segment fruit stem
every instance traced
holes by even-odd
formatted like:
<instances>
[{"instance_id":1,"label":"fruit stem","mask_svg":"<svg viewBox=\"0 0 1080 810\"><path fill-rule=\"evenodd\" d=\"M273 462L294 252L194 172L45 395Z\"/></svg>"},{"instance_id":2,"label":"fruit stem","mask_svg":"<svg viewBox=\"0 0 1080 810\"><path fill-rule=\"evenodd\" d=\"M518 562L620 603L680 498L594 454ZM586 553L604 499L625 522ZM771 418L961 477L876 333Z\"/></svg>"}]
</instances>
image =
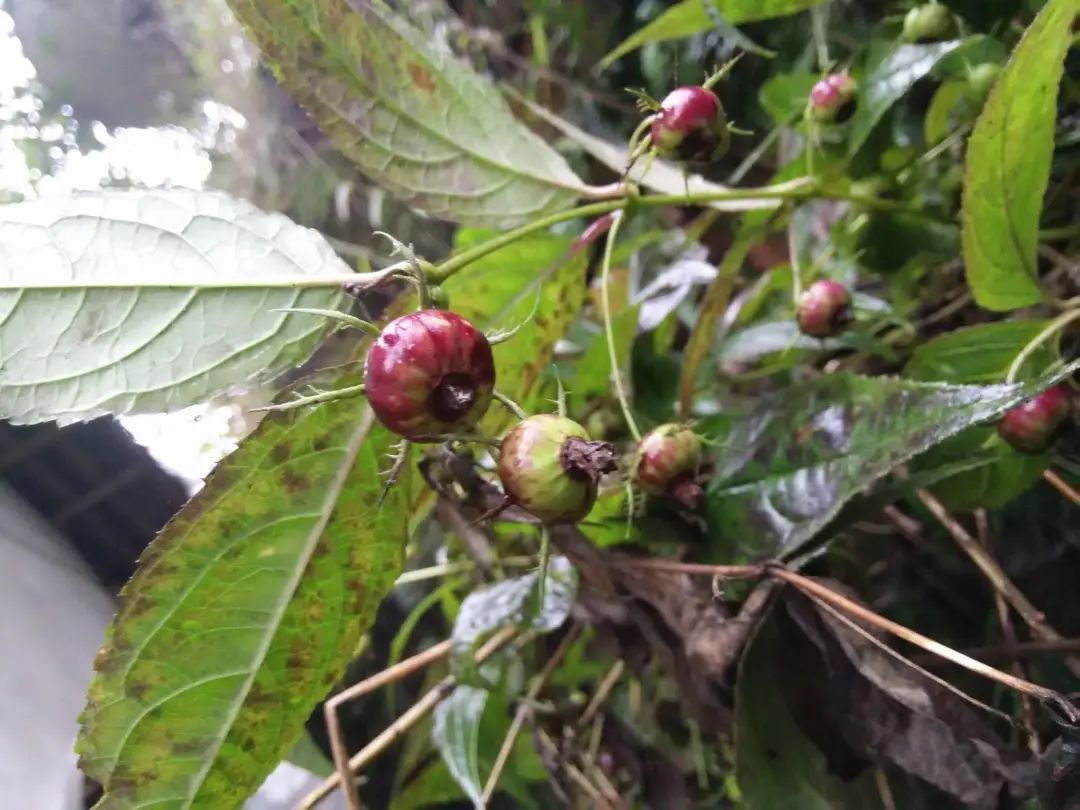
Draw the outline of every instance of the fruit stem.
<instances>
[{"instance_id":1,"label":"fruit stem","mask_svg":"<svg viewBox=\"0 0 1080 810\"><path fill-rule=\"evenodd\" d=\"M516 417L521 420L528 418L528 414L512 399L498 390L493 390L493 398L500 402L504 406Z\"/></svg>"},{"instance_id":2,"label":"fruit stem","mask_svg":"<svg viewBox=\"0 0 1080 810\"><path fill-rule=\"evenodd\" d=\"M601 269L601 292L604 329L612 375L617 395L624 418L635 441L640 441L642 437L630 407L626 391L624 387L616 353L611 315L609 288L609 279L613 250L625 213L620 211L613 216L612 224L606 239Z\"/></svg>"},{"instance_id":3,"label":"fruit stem","mask_svg":"<svg viewBox=\"0 0 1080 810\"><path fill-rule=\"evenodd\" d=\"M1070 323L1080 318L1080 307L1064 313L1053 320L1040 332L1025 345L1023 349L1019 352L1008 370L1005 381L1007 383L1014 383L1023 365L1040 346Z\"/></svg>"}]
</instances>

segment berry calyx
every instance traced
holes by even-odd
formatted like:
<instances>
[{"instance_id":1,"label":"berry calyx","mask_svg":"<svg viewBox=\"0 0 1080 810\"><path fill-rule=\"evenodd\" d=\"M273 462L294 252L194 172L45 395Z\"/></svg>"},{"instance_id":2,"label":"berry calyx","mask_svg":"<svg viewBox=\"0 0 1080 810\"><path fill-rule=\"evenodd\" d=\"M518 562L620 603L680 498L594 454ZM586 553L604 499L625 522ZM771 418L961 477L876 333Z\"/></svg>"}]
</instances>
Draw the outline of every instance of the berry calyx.
<instances>
[{"instance_id":1,"label":"berry calyx","mask_svg":"<svg viewBox=\"0 0 1080 810\"><path fill-rule=\"evenodd\" d=\"M798 301L796 315L797 324L802 333L812 337L823 338L831 337L841 333L853 319L850 294L846 288L838 282L828 279L814 281L803 293Z\"/></svg>"},{"instance_id":2,"label":"berry calyx","mask_svg":"<svg viewBox=\"0 0 1080 810\"><path fill-rule=\"evenodd\" d=\"M730 142L730 135L726 114L716 94L702 86L684 86L671 91L662 101L651 125L650 134L651 143L662 157L692 163L709 162L717 159L726 152Z\"/></svg>"},{"instance_id":3,"label":"berry calyx","mask_svg":"<svg viewBox=\"0 0 1080 810\"><path fill-rule=\"evenodd\" d=\"M584 427L567 418L553 415L536 415L523 420L514 427L502 441L498 469L498 473L508 499L546 523L565 523L578 521L588 514L597 497L597 484L600 476L617 468L615 448L607 442L591 441Z\"/></svg>"},{"instance_id":4,"label":"berry calyx","mask_svg":"<svg viewBox=\"0 0 1080 810\"><path fill-rule=\"evenodd\" d=\"M482 332L458 314L429 308L397 318L385 327L368 353L365 368L365 394L376 416L391 431L407 438L416 439L465 430L477 424L489 407L493 394L495 371L491 347Z\"/></svg>"},{"instance_id":5,"label":"berry calyx","mask_svg":"<svg viewBox=\"0 0 1080 810\"><path fill-rule=\"evenodd\" d=\"M1069 388L1062 383L1044 391L1005 413L998 425L998 432L1001 438L1016 450L1026 453L1041 453L1050 447L1072 411L1072 397Z\"/></svg>"},{"instance_id":6,"label":"berry calyx","mask_svg":"<svg viewBox=\"0 0 1080 810\"><path fill-rule=\"evenodd\" d=\"M670 494L689 508L696 509L700 504L703 493L695 478L701 455L701 440L688 426L676 424L665 424L651 431L643 437L638 447L634 471L635 481L645 493L655 495Z\"/></svg>"},{"instance_id":7,"label":"berry calyx","mask_svg":"<svg viewBox=\"0 0 1080 810\"><path fill-rule=\"evenodd\" d=\"M949 9L943 5L933 2L914 7L905 15L902 32L902 39L909 43L925 43L949 39L955 32L955 21Z\"/></svg>"},{"instance_id":8,"label":"berry calyx","mask_svg":"<svg viewBox=\"0 0 1080 810\"><path fill-rule=\"evenodd\" d=\"M847 72L831 74L815 84L810 93L808 104L808 114L813 120L823 123L846 120L853 112L857 85Z\"/></svg>"}]
</instances>

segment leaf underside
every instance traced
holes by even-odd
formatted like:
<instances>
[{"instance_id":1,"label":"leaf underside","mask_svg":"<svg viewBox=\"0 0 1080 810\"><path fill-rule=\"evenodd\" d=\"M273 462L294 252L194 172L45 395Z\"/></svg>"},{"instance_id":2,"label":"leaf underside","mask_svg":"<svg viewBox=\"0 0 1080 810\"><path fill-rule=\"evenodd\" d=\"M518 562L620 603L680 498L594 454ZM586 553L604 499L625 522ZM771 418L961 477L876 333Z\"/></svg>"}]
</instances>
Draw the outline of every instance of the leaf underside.
<instances>
[{"instance_id":1,"label":"leaf underside","mask_svg":"<svg viewBox=\"0 0 1080 810\"><path fill-rule=\"evenodd\" d=\"M270 376L304 359L325 327L321 318L272 311L288 307L336 308L342 299L338 286L295 290L287 284L321 275L342 276L350 271L318 233L219 193L178 191L106 191L61 201L45 200L0 207L0 417L16 423L83 421L100 415L166 411L187 406L257 378Z\"/></svg>"},{"instance_id":2,"label":"leaf underside","mask_svg":"<svg viewBox=\"0 0 1080 810\"><path fill-rule=\"evenodd\" d=\"M230 0L230 5L274 69L279 81L306 109L339 150L379 184L409 204L439 217L462 223L507 228L570 206L585 188L559 154L515 120L496 88L459 61L427 42L408 23L379 4L359 0Z\"/></svg>"}]
</instances>

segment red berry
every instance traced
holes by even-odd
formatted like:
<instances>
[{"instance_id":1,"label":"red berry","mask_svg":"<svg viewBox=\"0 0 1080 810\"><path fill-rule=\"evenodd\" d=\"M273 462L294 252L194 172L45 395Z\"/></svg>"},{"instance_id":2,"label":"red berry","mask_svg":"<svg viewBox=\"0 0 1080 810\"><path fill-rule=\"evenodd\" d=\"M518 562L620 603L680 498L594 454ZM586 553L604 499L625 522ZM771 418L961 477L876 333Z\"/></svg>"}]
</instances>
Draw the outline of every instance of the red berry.
<instances>
[{"instance_id":1,"label":"red berry","mask_svg":"<svg viewBox=\"0 0 1080 810\"><path fill-rule=\"evenodd\" d=\"M601 475L615 469L615 450L609 443L590 441L584 427L569 419L553 415L536 415L519 422L502 441L498 469L498 473L508 499L546 523L576 522L588 514L597 497L597 483Z\"/></svg>"},{"instance_id":2,"label":"red berry","mask_svg":"<svg viewBox=\"0 0 1080 810\"><path fill-rule=\"evenodd\" d=\"M798 302L796 317L800 332L810 336L820 338L832 337L842 332L852 320L851 297L844 285L832 280L824 279L813 283L804 291Z\"/></svg>"},{"instance_id":3,"label":"red berry","mask_svg":"<svg viewBox=\"0 0 1080 810\"><path fill-rule=\"evenodd\" d=\"M847 119L852 111L857 85L850 75L845 72L832 74L817 82L812 89L809 98L809 114L815 121L828 122Z\"/></svg>"},{"instance_id":4,"label":"red berry","mask_svg":"<svg viewBox=\"0 0 1080 810\"><path fill-rule=\"evenodd\" d=\"M685 86L672 91L662 100L660 111L656 114L651 126L650 135L651 142L661 156L687 162L709 162L717 159L727 150L730 139L726 114L716 94L702 86Z\"/></svg>"},{"instance_id":5,"label":"red berry","mask_svg":"<svg viewBox=\"0 0 1080 810\"><path fill-rule=\"evenodd\" d=\"M388 429L407 438L428 437L471 428L483 417L491 402L495 376L492 350L485 336L465 319L451 312L429 309L399 317L386 326L368 353L365 370L365 394L376 415Z\"/></svg>"},{"instance_id":6,"label":"red berry","mask_svg":"<svg viewBox=\"0 0 1080 810\"><path fill-rule=\"evenodd\" d=\"M675 424L665 424L651 431L642 439L638 447L635 468L635 480L646 494L672 494L691 508L698 507L702 493L694 479L701 457L701 442L697 435L686 426Z\"/></svg>"},{"instance_id":7,"label":"red berry","mask_svg":"<svg viewBox=\"0 0 1080 810\"><path fill-rule=\"evenodd\" d=\"M1005 413L997 426L1000 437L1019 452L1040 453L1048 449L1072 411L1072 401L1071 392L1065 384L1059 384L1044 391Z\"/></svg>"}]
</instances>

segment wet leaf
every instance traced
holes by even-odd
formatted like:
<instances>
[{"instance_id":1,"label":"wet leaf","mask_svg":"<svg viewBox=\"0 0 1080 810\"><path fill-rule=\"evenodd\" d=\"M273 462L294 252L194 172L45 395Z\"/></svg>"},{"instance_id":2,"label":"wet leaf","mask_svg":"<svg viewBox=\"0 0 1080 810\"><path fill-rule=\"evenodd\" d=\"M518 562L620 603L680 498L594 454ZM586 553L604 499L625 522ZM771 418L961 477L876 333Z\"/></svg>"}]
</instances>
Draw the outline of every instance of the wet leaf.
<instances>
[{"instance_id":1,"label":"wet leaf","mask_svg":"<svg viewBox=\"0 0 1080 810\"><path fill-rule=\"evenodd\" d=\"M169 191L100 191L62 200L49 199L0 207L0 417L22 424L51 420L67 423L103 415L169 411L188 406L234 387L275 374L304 359L325 327L324 319L272 310L293 307L337 309L342 303L341 280L351 272L319 233L218 192ZM297 287L321 276L331 279L326 286Z\"/></svg>"},{"instance_id":2,"label":"wet leaf","mask_svg":"<svg viewBox=\"0 0 1080 810\"><path fill-rule=\"evenodd\" d=\"M379 184L409 204L444 219L506 229L570 206L585 188L559 154L515 120L497 89L447 52L440 49L383 4L364 0L230 0L230 5L273 67L281 83L309 112L336 147Z\"/></svg>"},{"instance_id":3,"label":"wet leaf","mask_svg":"<svg viewBox=\"0 0 1080 810\"><path fill-rule=\"evenodd\" d=\"M1066 53L1072 40L1071 25L1080 8L1079 0L1050 0L1028 28L995 84L972 133L967 152L963 202L963 252L968 283L979 305L1001 312L1036 303L1042 298L1036 279L1036 253L1039 223L1053 155L1057 95Z\"/></svg>"},{"instance_id":4,"label":"wet leaf","mask_svg":"<svg viewBox=\"0 0 1080 810\"><path fill-rule=\"evenodd\" d=\"M204 487L167 526L143 554L138 571L122 592L122 604L97 660L78 744L82 769L106 786L102 810L140 806L237 808L291 748L311 711L336 682L400 569L409 514L404 483L394 489L379 509L375 508L394 438L379 426L364 403L348 398L314 408L273 414L214 471Z\"/></svg>"},{"instance_id":5,"label":"wet leaf","mask_svg":"<svg viewBox=\"0 0 1080 810\"><path fill-rule=\"evenodd\" d=\"M716 552L725 558L756 558L794 554L835 516L842 505L900 464L965 429L996 416L1080 367L1076 362L1063 370L1015 385L963 386L836 374L818 377L782 394L756 402L751 412L713 417L701 423L702 433L718 443L717 466L707 494L708 517L713 533L723 544Z\"/></svg>"},{"instance_id":6,"label":"wet leaf","mask_svg":"<svg viewBox=\"0 0 1080 810\"><path fill-rule=\"evenodd\" d=\"M443 285L456 312L482 326L486 331L524 327L507 341L494 346L498 388L531 412L554 410L550 403L537 402L538 384L552 360L555 343L563 337L584 303L587 253L571 253L572 240L567 237L539 235L520 240L475 262ZM481 425L495 436L511 419L508 411L496 402ZM454 246L460 251L485 240L491 232L469 230L458 233Z\"/></svg>"},{"instance_id":7,"label":"wet leaf","mask_svg":"<svg viewBox=\"0 0 1080 810\"><path fill-rule=\"evenodd\" d=\"M799 12L820 4L825 0L683 0L629 37L602 59L599 68L605 69L623 56L649 43L683 38L711 30L715 24L709 13L708 5L712 4L723 16L726 21L733 25L783 16Z\"/></svg>"},{"instance_id":8,"label":"wet leaf","mask_svg":"<svg viewBox=\"0 0 1080 810\"><path fill-rule=\"evenodd\" d=\"M865 77L862 81L858 106L851 120L848 141L849 154L854 155L866 141L873 129L893 104L898 100L918 81L928 75L941 60L965 44L961 39L922 45L908 44L890 45L888 49L873 56Z\"/></svg>"}]
</instances>

